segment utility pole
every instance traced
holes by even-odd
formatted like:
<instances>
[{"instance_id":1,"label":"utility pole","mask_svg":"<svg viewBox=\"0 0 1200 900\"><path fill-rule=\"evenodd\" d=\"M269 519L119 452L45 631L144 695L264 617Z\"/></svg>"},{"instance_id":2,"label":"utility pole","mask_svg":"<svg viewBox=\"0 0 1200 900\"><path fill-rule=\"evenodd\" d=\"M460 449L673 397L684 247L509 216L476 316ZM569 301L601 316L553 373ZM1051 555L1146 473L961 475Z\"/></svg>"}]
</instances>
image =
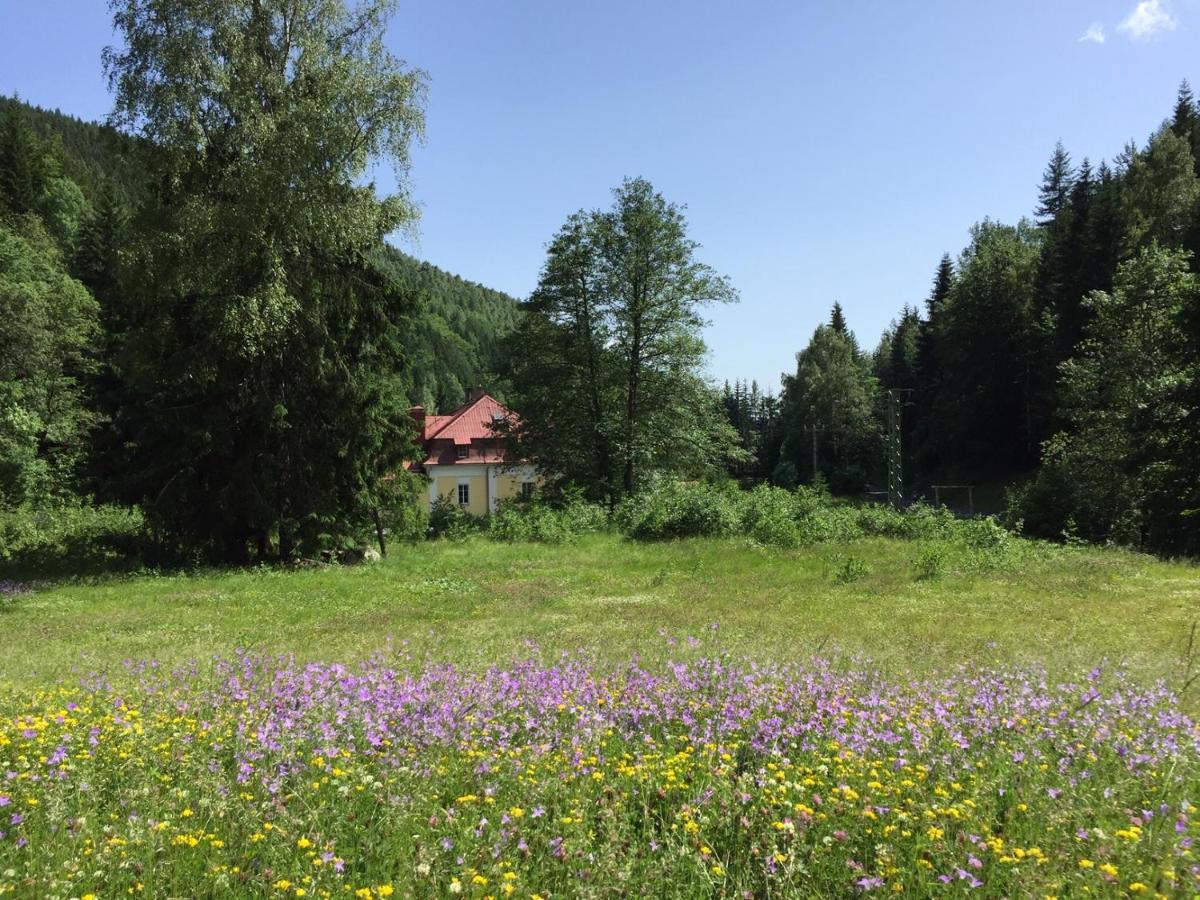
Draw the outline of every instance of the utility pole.
<instances>
[{"instance_id":1,"label":"utility pole","mask_svg":"<svg viewBox=\"0 0 1200 900\"><path fill-rule=\"evenodd\" d=\"M888 474L888 501L896 510L901 507L903 499L902 444L902 409L913 389L890 389L889 393L888 420L888 448L887 452Z\"/></svg>"},{"instance_id":2,"label":"utility pole","mask_svg":"<svg viewBox=\"0 0 1200 900\"><path fill-rule=\"evenodd\" d=\"M809 430L811 437L812 471L813 481L815 485L819 472L818 439L818 433L829 430L824 426L812 425L804 426L804 430Z\"/></svg>"}]
</instances>

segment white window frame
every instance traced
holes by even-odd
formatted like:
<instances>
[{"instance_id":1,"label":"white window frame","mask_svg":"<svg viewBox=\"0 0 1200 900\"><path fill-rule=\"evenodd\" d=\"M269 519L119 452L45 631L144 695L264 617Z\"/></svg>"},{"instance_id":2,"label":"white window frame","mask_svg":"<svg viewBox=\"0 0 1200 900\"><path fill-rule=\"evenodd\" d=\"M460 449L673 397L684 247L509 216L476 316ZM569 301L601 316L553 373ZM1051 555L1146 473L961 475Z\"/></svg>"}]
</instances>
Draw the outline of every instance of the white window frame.
<instances>
[{"instance_id":1,"label":"white window frame","mask_svg":"<svg viewBox=\"0 0 1200 900\"><path fill-rule=\"evenodd\" d=\"M531 481L523 481L520 488L521 494L521 498L524 500L528 500L533 497L536 486L535 482Z\"/></svg>"},{"instance_id":2,"label":"white window frame","mask_svg":"<svg viewBox=\"0 0 1200 900\"><path fill-rule=\"evenodd\" d=\"M456 459L463 460L468 458L470 449L469 445L456 445Z\"/></svg>"},{"instance_id":3,"label":"white window frame","mask_svg":"<svg viewBox=\"0 0 1200 900\"><path fill-rule=\"evenodd\" d=\"M457 486L457 498L459 507L467 507L470 503L470 482L460 481Z\"/></svg>"}]
</instances>

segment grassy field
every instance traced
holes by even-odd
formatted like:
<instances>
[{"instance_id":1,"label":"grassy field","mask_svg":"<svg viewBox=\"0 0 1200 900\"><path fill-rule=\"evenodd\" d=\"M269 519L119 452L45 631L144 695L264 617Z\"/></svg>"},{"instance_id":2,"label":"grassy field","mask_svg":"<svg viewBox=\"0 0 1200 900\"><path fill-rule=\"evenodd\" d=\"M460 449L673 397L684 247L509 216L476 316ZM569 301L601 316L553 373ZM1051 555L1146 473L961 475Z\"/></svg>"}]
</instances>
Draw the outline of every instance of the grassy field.
<instances>
[{"instance_id":1,"label":"grassy field","mask_svg":"<svg viewBox=\"0 0 1200 900\"><path fill-rule=\"evenodd\" d=\"M711 538L652 543L596 534L570 546L498 543L480 537L401 548L379 565L155 575L41 586L18 592L0 607L0 896L91 900L135 896L307 898L504 897L945 897L1190 896L1199 889L1200 727L1188 714L1189 643L1200 587L1196 568L1121 552L1051 547L1001 537L980 543L871 538L788 551Z\"/></svg>"},{"instance_id":2,"label":"grassy field","mask_svg":"<svg viewBox=\"0 0 1200 900\"><path fill-rule=\"evenodd\" d=\"M528 655L530 641L545 651L588 649L599 661L659 660L685 652L689 637L741 656L770 661L801 660L818 651L826 657L865 655L886 671L909 675L962 663L1007 661L1043 665L1053 673L1077 671L1107 658L1146 679L1161 677L1176 685L1182 675L1190 625L1200 614L1200 573L1195 566L1110 550L1034 547L1014 559L983 562L961 554L948 556L935 577L919 577L922 543L878 538L792 551L754 547L743 541L698 539L646 544L600 534L569 546L497 543L483 539L399 547L378 565L290 570L271 569L134 577L42 587L0 606L5 652L0 655L0 682L24 684L112 667L125 659L178 663L226 654L238 647L267 652L294 652L302 659L351 662L391 649L395 665L434 659L476 669Z\"/></svg>"}]
</instances>

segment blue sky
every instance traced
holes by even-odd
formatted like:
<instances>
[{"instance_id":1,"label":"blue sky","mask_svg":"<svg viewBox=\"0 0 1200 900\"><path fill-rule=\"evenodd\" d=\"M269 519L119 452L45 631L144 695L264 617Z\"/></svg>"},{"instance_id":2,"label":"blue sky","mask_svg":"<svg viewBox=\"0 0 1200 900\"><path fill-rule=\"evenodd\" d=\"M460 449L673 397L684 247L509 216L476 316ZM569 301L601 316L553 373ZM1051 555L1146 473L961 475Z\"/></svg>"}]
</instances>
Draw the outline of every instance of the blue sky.
<instances>
[{"instance_id":1,"label":"blue sky","mask_svg":"<svg viewBox=\"0 0 1200 900\"><path fill-rule=\"evenodd\" d=\"M610 189L628 175L644 175L686 211L703 260L730 277L742 295L740 304L711 311L709 371L714 379L753 378L772 388L836 299L867 348L904 304L923 301L940 254L960 251L971 223L985 216L1012 222L1033 209L1039 177L1057 138L1075 157L1112 158L1130 138L1141 143L1170 112L1181 77L1200 84L1200 0L1057 0L1053 2L749 2L589 0L403 0L387 37L395 53L430 74L426 143L415 151L411 188L423 211L417 242L400 242L407 250L461 275L524 297L535 284L548 239L572 210L608 205ZM0 0L0 91L84 117L102 117L111 106L100 70L99 50L113 39L105 4L96 0Z\"/></svg>"}]
</instances>

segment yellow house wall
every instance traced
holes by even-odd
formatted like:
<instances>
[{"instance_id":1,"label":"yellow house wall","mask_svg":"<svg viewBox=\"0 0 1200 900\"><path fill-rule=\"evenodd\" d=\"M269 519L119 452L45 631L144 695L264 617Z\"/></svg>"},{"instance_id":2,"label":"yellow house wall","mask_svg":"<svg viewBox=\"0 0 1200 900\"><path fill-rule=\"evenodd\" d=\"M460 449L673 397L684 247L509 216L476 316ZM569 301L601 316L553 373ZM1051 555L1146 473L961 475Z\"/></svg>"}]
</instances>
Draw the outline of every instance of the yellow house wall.
<instances>
[{"instance_id":1,"label":"yellow house wall","mask_svg":"<svg viewBox=\"0 0 1200 900\"><path fill-rule=\"evenodd\" d=\"M459 482L463 481L469 485L469 504L465 508L468 513L481 516L486 514L488 510L487 489L487 479L485 475L476 475L463 477L454 475L437 476L435 480L438 496L448 498L450 502L457 503L458 489Z\"/></svg>"},{"instance_id":2,"label":"yellow house wall","mask_svg":"<svg viewBox=\"0 0 1200 900\"><path fill-rule=\"evenodd\" d=\"M511 474L500 474L497 479L496 491L498 499L502 501L511 499L519 496L521 490L520 485L522 480L519 476Z\"/></svg>"}]
</instances>

